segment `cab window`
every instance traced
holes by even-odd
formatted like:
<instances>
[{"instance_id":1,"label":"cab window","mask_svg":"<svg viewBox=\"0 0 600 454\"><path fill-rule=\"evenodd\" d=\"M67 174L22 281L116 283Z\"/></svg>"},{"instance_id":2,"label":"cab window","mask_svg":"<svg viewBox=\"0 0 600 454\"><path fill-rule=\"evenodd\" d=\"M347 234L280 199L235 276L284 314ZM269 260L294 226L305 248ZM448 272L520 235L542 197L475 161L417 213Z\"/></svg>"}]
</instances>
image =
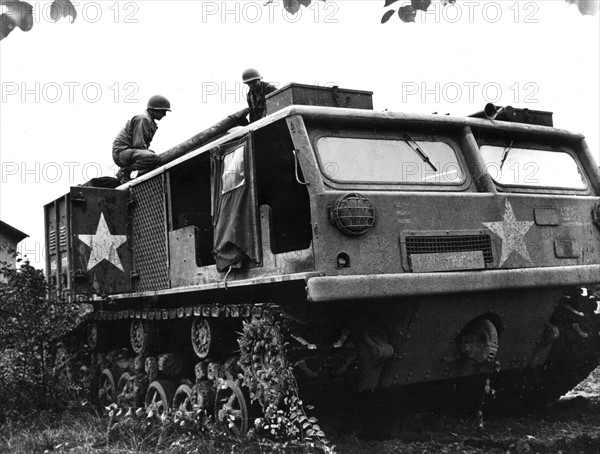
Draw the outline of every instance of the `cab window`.
<instances>
[{"instance_id":1,"label":"cab window","mask_svg":"<svg viewBox=\"0 0 600 454\"><path fill-rule=\"evenodd\" d=\"M513 186L540 187L581 190L587 187L586 181L573 157L569 153L550 150L531 149L507 146L485 145L480 147L483 160L490 176L499 184Z\"/></svg>"},{"instance_id":2,"label":"cab window","mask_svg":"<svg viewBox=\"0 0 600 454\"><path fill-rule=\"evenodd\" d=\"M326 136L318 139L317 148L323 173L329 180L344 182L371 183L397 183L447 185L461 184L465 178L453 149L447 142L415 139L407 133L406 137L389 139L358 137L338 137Z\"/></svg>"},{"instance_id":3,"label":"cab window","mask_svg":"<svg viewBox=\"0 0 600 454\"><path fill-rule=\"evenodd\" d=\"M222 195L241 186L245 183L244 166L244 147L243 145L224 156L223 164L222 185Z\"/></svg>"}]
</instances>

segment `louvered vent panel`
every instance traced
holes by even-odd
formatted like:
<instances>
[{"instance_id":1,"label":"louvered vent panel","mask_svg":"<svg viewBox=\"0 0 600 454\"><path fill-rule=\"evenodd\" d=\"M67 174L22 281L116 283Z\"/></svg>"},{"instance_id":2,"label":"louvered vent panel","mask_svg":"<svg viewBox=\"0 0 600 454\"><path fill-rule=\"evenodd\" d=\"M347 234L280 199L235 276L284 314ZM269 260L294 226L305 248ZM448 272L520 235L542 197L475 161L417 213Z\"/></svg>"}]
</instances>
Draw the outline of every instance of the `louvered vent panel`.
<instances>
[{"instance_id":1,"label":"louvered vent panel","mask_svg":"<svg viewBox=\"0 0 600 454\"><path fill-rule=\"evenodd\" d=\"M52 228L49 232L48 236L49 246L49 253L51 254L55 254L57 250L56 249L57 244L56 239L56 231Z\"/></svg>"},{"instance_id":2,"label":"louvered vent panel","mask_svg":"<svg viewBox=\"0 0 600 454\"><path fill-rule=\"evenodd\" d=\"M59 229L59 234L60 250L62 251L66 251L67 249L67 227L62 225Z\"/></svg>"}]
</instances>

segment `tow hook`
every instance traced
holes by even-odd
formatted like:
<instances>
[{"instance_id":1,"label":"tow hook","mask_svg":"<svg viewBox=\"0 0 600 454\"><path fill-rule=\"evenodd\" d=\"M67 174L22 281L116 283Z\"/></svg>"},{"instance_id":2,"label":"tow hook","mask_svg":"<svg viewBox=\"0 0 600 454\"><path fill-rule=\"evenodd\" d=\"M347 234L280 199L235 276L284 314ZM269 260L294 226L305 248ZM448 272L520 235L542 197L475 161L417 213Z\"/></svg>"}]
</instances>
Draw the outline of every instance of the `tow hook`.
<instances>
[{"instance_id":1,"label":"tow hook","mask_svg":"<svg viewBox=\"0 0 600 454\"><path fill-rule=\"evenodd\" d=\"M497 330L494 324L489 319L482 319L468 326L467 326L461 338L460 347L461 352L476 363L481 364L488 362L492 362L495 358L499 347Z\"/></svg>"}]
</instances>

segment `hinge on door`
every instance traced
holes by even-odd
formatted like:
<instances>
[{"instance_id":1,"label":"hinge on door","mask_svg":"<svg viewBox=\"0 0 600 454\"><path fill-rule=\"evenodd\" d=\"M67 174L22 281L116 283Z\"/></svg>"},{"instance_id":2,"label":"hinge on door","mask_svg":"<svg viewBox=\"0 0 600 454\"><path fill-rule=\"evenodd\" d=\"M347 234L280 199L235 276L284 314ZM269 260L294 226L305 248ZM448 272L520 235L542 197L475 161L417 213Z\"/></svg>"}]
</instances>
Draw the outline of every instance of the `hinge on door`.
<instances>
[{"instance_id":1,"label":"hinge on door","mask_svg":"<svg viewBox=\"0 0 600 454\"><path fill-rule=\"evenodd\" d=\"M86 199L82 192L78 192L78 193L74 195L71 199L72 202L81 203L85 203L86 201Z\"/></svg>"}]
</instances>

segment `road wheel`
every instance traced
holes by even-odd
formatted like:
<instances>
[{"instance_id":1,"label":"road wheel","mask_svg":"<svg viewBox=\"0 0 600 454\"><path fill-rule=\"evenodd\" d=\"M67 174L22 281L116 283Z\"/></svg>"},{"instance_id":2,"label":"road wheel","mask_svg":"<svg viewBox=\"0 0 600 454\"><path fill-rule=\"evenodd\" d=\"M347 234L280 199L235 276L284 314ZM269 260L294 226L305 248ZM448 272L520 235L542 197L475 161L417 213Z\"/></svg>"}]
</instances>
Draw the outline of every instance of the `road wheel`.
<instances>
[{"instance_id":1,"label":"road wheel","mask_svg":"<svg viewBox=\"0 0 600 454\"><path fill-rule=\"evenodd\" d=\"M227 380L222 382L221 386L217 390L215 401L215 421L237 436L242 436L247 433L249 426L249 420L248 403L244 393L237 383L231 380Z\"/></svg>"},{"instance_id":2,"label":"road wheel","mask_svg":"<svg viewBox=\"0 0 600 454\"><path fill-rule=\"evenodd\" d=\"M150 384L146 393L145 400L145 408L156 415L160 416L170 410L173 397L175 392L175 385L169 381L163 380L155 381Z\"/></svg>"},{"instance_id":3,"label":"road wheel","mask_svg":"<svg viewBox=\"0 0 600 454\"><path fill-rule=\"evenodd\" d=\"M110 406L112 404L117 402L117 387L118 379L120 374L114 372L109 369L103 369L100 375L98 387L98 400L100 405L104 407Z\"/></svg>"}]
</instances>

